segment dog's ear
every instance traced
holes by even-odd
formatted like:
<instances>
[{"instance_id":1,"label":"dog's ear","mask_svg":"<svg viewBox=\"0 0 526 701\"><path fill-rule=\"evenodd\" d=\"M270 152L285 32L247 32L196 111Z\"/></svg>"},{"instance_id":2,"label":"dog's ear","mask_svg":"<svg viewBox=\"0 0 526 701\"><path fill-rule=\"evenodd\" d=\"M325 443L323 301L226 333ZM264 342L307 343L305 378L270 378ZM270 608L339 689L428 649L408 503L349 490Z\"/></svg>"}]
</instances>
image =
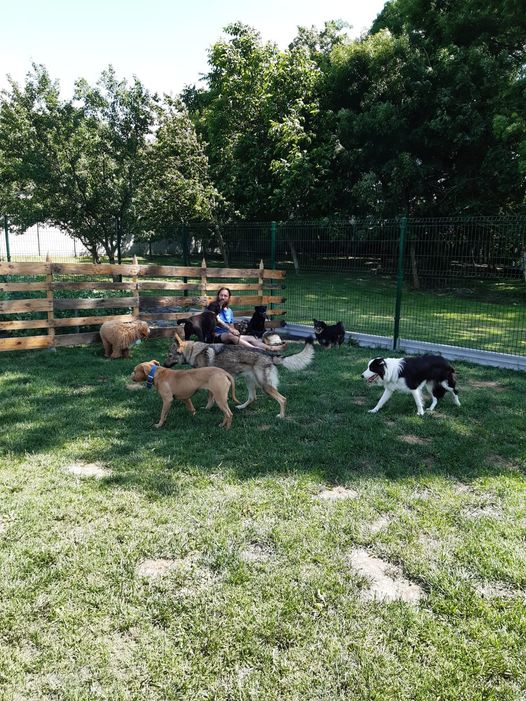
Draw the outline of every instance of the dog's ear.
<instances>
[{"instance_id":1,"label":"dog's ear","mask_svg":"<svg viewBox=\"0 0 526 701\"><path fill-rule=\"evenodd\" d=\"M153 364L154 365L158 366L161 364L156 360L154 359L149 362Z\"/></svg>"},{"instance_id":2,"label":"dog's ear","mask_svg":"<svg viewBox=\"0 0 526 701\"><path fill-rule=\"evenodd\" d=\"M177 332L174 335L174 343L179 347L181 347L183 343L183 341Z\"/></svg>"}]
</instances>

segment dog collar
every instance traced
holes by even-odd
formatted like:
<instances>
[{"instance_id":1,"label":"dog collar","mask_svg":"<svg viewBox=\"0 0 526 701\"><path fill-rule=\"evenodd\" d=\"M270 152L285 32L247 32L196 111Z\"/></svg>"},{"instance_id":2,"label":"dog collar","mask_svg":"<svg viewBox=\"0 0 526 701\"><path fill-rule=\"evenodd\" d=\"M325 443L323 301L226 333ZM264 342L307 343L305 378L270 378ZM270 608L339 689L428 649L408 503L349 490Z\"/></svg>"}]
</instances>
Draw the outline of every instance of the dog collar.
<instances>
[{"instance_id":1,"label":"dog collar","mask_svg":"<svg viewBox=\"0 0 526 701\"><path fill-rule=\"evenodd\" d=\"M155 373L159 366L155 365L153 365L147 377L147 389L151 389L153 382Z\"/></svg>"}]
</instances>

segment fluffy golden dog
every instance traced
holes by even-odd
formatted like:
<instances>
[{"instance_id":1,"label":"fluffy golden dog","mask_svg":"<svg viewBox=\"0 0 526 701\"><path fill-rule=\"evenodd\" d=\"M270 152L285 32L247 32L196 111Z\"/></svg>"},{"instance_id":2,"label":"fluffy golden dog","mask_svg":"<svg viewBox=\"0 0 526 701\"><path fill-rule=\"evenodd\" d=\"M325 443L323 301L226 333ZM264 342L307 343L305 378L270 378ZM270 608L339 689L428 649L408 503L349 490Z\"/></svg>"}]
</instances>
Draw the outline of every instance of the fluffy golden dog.
<instances>
[{"instance_id":1,"label":"fluffy golden dog","mask_svg":"<svg viewBox=\"0 0 526 701\"><path fill-rule=\"evenodd\" d=\"M158 429L164 424L174 397L184 402L188 410L194 415L196 410L190 398L199 389L208 389L208 402L206 408L210 409L215 402L223 413L224 418L220 426L228 429L231 425L233 415L228 404L228 395L231 387L234 402L239 403L235 394L235 382L233 376L220 368L212 367L176 371L161 367L156 359L136 365L132 373L131 378L133 382L148 382L149 386L153 385L157 390L163 401L160 419L155 425Z\"/></svg>"},{"instance_id":2,"label":"fluffy golden dog","mask_svg":"<svg viewBox=\"0 0 526 701\"><path fill-rule=\"evenodd\" d=\"M105 356L113 359L129 357L129 348L135 341L148 337L150 332L148 325L145 321L136 320L130 321L124 321L114 320L104 322L99 331L104 348Z\"/></svg>"}]
</instances>

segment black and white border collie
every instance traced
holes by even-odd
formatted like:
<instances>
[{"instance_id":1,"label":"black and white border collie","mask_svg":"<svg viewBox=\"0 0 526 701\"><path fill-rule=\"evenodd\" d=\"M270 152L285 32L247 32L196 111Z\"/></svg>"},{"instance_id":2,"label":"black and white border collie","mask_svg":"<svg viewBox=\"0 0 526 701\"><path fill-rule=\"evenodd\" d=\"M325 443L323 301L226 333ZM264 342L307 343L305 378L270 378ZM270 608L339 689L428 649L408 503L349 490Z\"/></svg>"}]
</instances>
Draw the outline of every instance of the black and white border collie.
<instances>
[{"instance_id":1,"label":"black and white border collie","mask_svg":"<svg viewBox=\"0 0 526 701\"><path fill-rule=\"evenodd\" d=\"M456 405L460 406L454 375L454 370L447 360L440 356L432 355L424 355L419 357L393 358L375 358L369 361L368 366L361 376L370 384L379 384L384 387L384 391L376 406L368 413L376 413L385 405L395 391L399 391L412 394L417 407L417 413L420 417L424 414L422 390L425 385L433 401L426 411L434 411L438 400L450 391Z\"/></svg>"}]
</instances>

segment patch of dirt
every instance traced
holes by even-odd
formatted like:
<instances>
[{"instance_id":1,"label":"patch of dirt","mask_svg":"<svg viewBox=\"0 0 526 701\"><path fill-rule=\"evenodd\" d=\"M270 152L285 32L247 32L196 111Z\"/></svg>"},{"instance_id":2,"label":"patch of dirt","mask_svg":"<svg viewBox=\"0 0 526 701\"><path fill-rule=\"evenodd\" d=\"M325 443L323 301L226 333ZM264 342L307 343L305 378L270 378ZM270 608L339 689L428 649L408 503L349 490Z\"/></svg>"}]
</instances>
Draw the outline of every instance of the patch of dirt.
<instances>
[{"instance_id":1,"label":"patch of dirt","mask_svg":"<svg viewBox=\"0 0 526 701\"><path fill-rule=\"evenodd\" d=\"M66 466L65 469L72 474L74 474L83 477L93 477L97 479L105 478L111 476L112 472L107 468L95 463L73 463Z\"/></svg>"},{"instance_id":2,"label":"patch of dirt","mask_svg":"<svg viewBox=\"0 0 526 701\"><path fill-rule=\"evenodd\" d=\"M501 507L497 504L487 504L485 505L474 505L466 507L463 511L463 515L467 518L473 519L484 518L498 519L503 517Z\"/></svg>"},{"instance_id":3,"label":"patch of dirt","mask_svg":"<svg viewBox=\"0 0 526 701\"><path fill-rule=\"evenodd\" d=\"M495 381L471 380L467 384L476 389L491 389L497 392L503 392L506 388L499 382Z\"/></svg>"},{"instance_id":4,"label":"patch of dirt","mask_svg":"<svg viewBox=\"0 0 526 701\"><path fill-rule=\"evenodd\" d=\"M352 399L352 403L357 405L360 406L364 406L368 404L370 400L368 398L364 397L355 397Z\"/></svg>"},{"instance_id":5,"label":"patch of dirt","mask_svg":"<svg viewBox=\"0 0 526 701\"><path fill-rule=\"evenodd\" d=\"M126 388L131 391L135 391L145 389L146 385L142 383L132 383L134 382L126 384Z\"/></svg>"},{"instance_id":6,"label":"patch of dirt","mask_svg":"<svg viewBox=\"0 0 526 701\"><path fill-rule=\"evenodd\" d=\"M354 490L350 489L340 486L336 486L330 489L326 489L317 494L314 498L323 500L332 501L342 500L349 499L354 499L358 497L358 493Z\"/></svg>"},{"instance_id":7,"label":"patch of dirt","mask_svg":"<svg viewBox=\"0 0 526 701\"><path fill-rule=\"evenodd\" d=\"M171 573L176 579L177 583L175 591L175 595L183 597L190 597L195 595L214 584L217 578L208 568L199 563L199 554L193 553L184 558L174 559L168 558L148 559L141 562L137 567L136 571L138 575L147 578L156 579Z\"/></svg>"},{"instance_id":8,"label":"patch of dirt","mask_svg":"<svg viewBox=\"0 0 526 701\"><path fill-rule=\"evenodd\" d=\"M271 548L263 544L255 542L249 544L243 549L240 551L239 555L241 560L247 563L256 562L264 562L269 560L273 554Z\"/></svg>"},{"instance_id":9,"label":"patch of dirt","mask_svg":"<svg viewBox=\"0 0 526 701\"><path fill-rule=\"evenodd\" d=\"M469 494L474 492L473 488L469 485L467 485L463 483L455 483L454 488L455 492L459 494Z\"/></svg>"},{"instance_id":10,"label":"patch of dirt","mask_svg":"<svg viewBox=\"0 0 526 701\"><path fill-rule=\"evenodd\" d=\"M481 582L474 585L475 590L480 597L485 598L512 598L521 593L514 590L502 582Z\"/></svg>"},{"instance_id":11,"label":"patch of dirt","mask_svg":"<svg viewBox=\"0 0 526 701\"><path fill-rule=\"evenodd\" d=\"M513 463L502 456L497 454L490 454L487 458L487 462L493 465L502 469L508 470L512 470L517 469L517 466L513 464Z\"/></svg>"},{"instance_id":12,"label":"patch of dirt","mask_svg":"<svg viewBox=\"0 0 526 701\"><path fill-rule=\"evenodd\" d=\"M147 559L142 561L137 567L136 571L138 576L150 578L154 579L163 576L173 570L177 567L177 561L166 558L160 558L158 559Z\"/></svg>"},{"instance_id":13,"label":"patch of dirt","mask_svg":"<svg viewBox=\"0 0 526 701\"><path fill-rule=\"evenodd\" d=\"M375 534L387 527L390 524L391 520L387 515L383 515L370 524L368 524L367 529L371 534Z\"/></svg>"},{"instance_id":14,"label":"patch of dirt","mask_svg":"<svg viewBox=\"0 0 526 701\"><path fill-rule=\"evenodd\" d=\"M399 436L399 440L408 444L413 445L424 445L430 442L428 440L412 434L407 434Z\"/></svg>"},{"instance_id":15,"label":"patch of dirt","mask_svg":"<svg viewBox=\"0 0 526 701\"><path fill-rule=\"evenodd\" d=\"M420 586L406 579L399 568L379 558L370 555L366 549L356 548L351 551L349 558L349 563L354 570L369 581L369 588L361 592L361 598L366 601L376 600L385 602L398 600L410 603L417 603L426 595Z\"/></svg>"},{"instance_id":16,"label":"patch of dirt","mask_svg":"<svg viewBox=\"0 0 526 701\"><path fill-rule=\"evenodd\" d=\"M260 431L266 431L272 428L271 427L271 426L267 424L264 424L258 427Z\"/></svg>"}]
</instances>

